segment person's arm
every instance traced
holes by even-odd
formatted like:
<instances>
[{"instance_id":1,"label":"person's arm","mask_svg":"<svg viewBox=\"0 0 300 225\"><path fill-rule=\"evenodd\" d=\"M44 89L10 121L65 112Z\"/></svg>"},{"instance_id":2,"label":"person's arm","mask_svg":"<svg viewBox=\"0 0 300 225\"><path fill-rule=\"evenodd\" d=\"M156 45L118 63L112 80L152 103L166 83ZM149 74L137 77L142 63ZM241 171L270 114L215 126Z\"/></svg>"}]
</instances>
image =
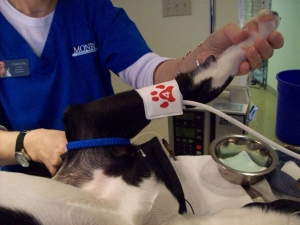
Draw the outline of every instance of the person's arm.
<instances>
[{"instance_id":1,"label":"person's arm","mask_svg":"<svg viewBox=\"0 0 300 225\"><path fill-rule=\"evenodd\" d=\"M59 168L62 162L60 156L66 151L66 147L67 141L65 136L65 132L56 130L38 129L29 131L25 136L23 144L27 154L30 158L33 161L46 164L45 165L53 176ZM20 132L12 131L14 132L0 130L0 165L11 165L18 164L14 156L16 141L17 137Z\"/></svg>"},{"instance_id":2,"label":"person's arm","mask_svg":"<svg viewBox=\"0 0 300 225\"><path fill-rule=\"evenodd\" d=\"M17 137L19 133L20 132L10 132L2 130L0 130L0 165L8 165L15 164L19 163L15 160L14 155L15 145Z\"/></svg>"},{"instance_id":3,"label":"person's arm","mask_svg":"<svg viewBox=\"0 0 300 225\"><path fill-rule=\"evenodd\" d=\"M175 78L179 72L187 72L196 69L196 62L197 60L200 64L204 62L208 56L213 55L217 58L220 54L233 44L236 44L246 39L249 35L249 31L256 29L257 31L257 24L253 22L247 24L245 29L240 30L238 26L234 24L229 24L211 34L202 44L187 55L184 60L180 59L164 61L157 67L153 76L153 81L155 84L167 81ZM267 41L259 37L255 42L253 47L249 47L246 51L247 60L240 65L237 75L247 74L250 70L258 67L261 63L262 59L269 59L273 54L274 49L282 48L284 41L282 34L276 31L271 33Z\"/></svg>"}]
</instances>

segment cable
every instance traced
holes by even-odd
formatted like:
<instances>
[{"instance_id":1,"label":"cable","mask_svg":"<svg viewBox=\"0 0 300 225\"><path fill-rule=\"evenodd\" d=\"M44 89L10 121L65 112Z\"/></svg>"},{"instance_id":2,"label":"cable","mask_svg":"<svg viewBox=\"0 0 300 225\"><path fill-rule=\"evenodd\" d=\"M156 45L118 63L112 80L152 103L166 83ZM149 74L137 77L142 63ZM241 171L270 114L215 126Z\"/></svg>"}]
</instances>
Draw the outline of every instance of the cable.
<instances>
[{"instance_id":1,"label":"cable","mask_svg":"<svg viewBox=\"0 0 300 225\"><path fill-rule=\"evenodd\" d=\"M133 144L134 141L140 137L146 134L154 134L160 137L162 143L165 148L169 154L169 157L171 157L176 161L175 153L167 141L159 134L155 132L145 132L137 136L131 140L131 144Z\"/></svg>"},{"instance_id":2,"label":"cable","mask_svg":"<svg viewBox=\"0 0 300 225\"><path fill-rule=\"evenodd\" d=\"M186 203L187 202L191 209L193 214L195 214L192 206L189 201L185 199Z\"/></svg>"},{"instance_id":3,"label":"cable","mask_svg":"<svg viewBox=\"0 0 300 225\"><path fill-rule=\"evenodd\" d=\"M147 134L154 134L158 136L162 139L164 138L159 134L155 132L145 132L143 133L142 133L138 135L131 140L131 144L133 144L134 141L140 137Z\"/></svg>"},{"instance_id":4,"label":"cable","mask_svg":"<svg viewBox=\"0 0 300 225\"><path fill-rule=\"evenodd\" d=\"M204 104L192 101L184 100L183 103L184 105L188 105L202 108L215 114L225 119L244 130L253 135L262 141L266 143L280 151L290 156L300 160L300 154L295 153L285 148L274 142L263 136L257 132L248 127L242 123L238 121L224 113L214 108Z\"/></svg>"}]
</instances>

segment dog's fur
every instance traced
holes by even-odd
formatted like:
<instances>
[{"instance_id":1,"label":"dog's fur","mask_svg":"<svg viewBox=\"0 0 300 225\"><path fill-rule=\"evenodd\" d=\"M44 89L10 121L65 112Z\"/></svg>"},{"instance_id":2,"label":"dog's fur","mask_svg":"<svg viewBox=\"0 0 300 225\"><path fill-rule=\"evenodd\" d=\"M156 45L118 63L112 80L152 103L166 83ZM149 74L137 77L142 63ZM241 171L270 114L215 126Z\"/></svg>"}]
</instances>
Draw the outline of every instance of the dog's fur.
<instances>
[{"instance_id":1,"label":"dog's fur","mask_svg":"<svg viewBox=\"0 0 300 225\"><path fill-rule=\"evenodd\" d=\"M202 216L198 215L178 214L179 205L176 199L145 162L134 146L128 146L120 146L98 147L69 151L64 156L63 165L52 180L44 178L15 173L0 172L0 224L136 224L159 225L168 224L172 225L193 224L229 224L233 225L238 224L286 224L290 216L290 224L300 224L300 216L290 214L300 210L300 202L281 200L273 203L260 205L250 205L241 209L224 210L213 215ZM68 141L73 141L105 137L117 137L132 138L150 122L145 117L143 101L137 92L133 90L82 105L76 105L68 107L63 118ZM245 48L251 46L258 35L266 38L278 25L280 20L277 13L271 12L263 12L254 18L259 23L259 33L254 34L244 42L225 51L217 61L212 55L195 71L179 75L176 79L184 99L202 102L208 102L217 97L230 82L236 73L241 62L245 60ZM286 208L288 204L292 208ZM26 217L27 223L23 222Z\"/></svg>"}]
</instances>

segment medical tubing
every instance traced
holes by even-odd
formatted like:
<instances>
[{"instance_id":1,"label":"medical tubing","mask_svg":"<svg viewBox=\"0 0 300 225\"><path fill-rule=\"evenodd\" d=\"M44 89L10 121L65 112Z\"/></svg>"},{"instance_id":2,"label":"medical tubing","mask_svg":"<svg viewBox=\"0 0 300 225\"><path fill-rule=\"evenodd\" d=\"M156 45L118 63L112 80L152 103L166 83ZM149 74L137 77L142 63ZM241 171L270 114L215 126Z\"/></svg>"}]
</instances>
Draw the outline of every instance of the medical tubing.
<instances>
[{"instance_id":1,"label":"medical tubing","mask_svg":"<svg viewBox=\"0 0 300 225\"><path fill-rule=\"evenodd\" d=\"M257 132L248 127L242 123L238 121L224 113L214 108L204 104L192 101L186 100L184 100L183 103L185 105L193 106L202 108L215 114L227 120L228 121L244 130L253 135L262 141L273 147L278 150L290 156L300 160L300 154L295 153L285 148L274 142L263 136Z\"/></svg>"}]
</instances>

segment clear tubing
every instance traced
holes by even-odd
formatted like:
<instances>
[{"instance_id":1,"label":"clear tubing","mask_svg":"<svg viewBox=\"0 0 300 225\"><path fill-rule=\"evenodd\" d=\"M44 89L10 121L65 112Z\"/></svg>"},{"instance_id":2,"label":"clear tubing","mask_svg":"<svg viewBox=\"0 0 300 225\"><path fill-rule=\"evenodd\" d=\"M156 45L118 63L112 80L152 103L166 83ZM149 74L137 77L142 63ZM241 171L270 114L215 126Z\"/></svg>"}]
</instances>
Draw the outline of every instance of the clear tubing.
<instances>
[{"instance_id":1,"label":"clear tubing","mask_svg":"<svg viewBox=\"0 0 300 225\"><path fill-rule=\"evenodd\" d=\"M258 138L260 140L264 142L278 150L290 156L300 160L300 154L295 153L283 147L263 136L257 132L248 127L242 123L238 121L224 113L214 108L204 104L192 101L184 100L183 103L185 105L193 106L202 108L215 114L225 119L233 124L237 126Z\"/></svg>"}]
</instances>

